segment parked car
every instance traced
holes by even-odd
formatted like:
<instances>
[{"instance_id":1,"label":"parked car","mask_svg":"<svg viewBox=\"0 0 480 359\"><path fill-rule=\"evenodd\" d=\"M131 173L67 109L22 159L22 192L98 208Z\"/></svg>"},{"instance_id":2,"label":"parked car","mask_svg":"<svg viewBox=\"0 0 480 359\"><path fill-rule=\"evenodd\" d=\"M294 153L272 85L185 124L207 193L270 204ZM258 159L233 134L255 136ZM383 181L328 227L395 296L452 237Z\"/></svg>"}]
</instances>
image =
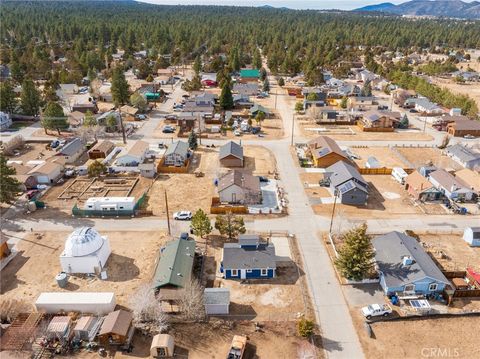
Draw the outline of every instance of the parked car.
<instances>
[{"instance_id":1,"label":"parked car","mask_svg":"<svg viewBox=\"0 0 480 359\"><path fill-rule=\"evenodd\" d=\"M36 195L40 192L37 190L29 190L26 194L27 199L30 200L35 197L36 197Z\"/></svg>"},{"instance_id":2,"label":"parked car","mask_svg":"<svg viewBox=\"0 0 480 359\"><path fill-rule=\"evenodd\" d=\"M373 317L378 316L388 316L392 313L392 309L389 305L385 304L371 304L361 309L362 313L363 314L365 318L370 319Z\"/></svg>"},{"instance_id":3,"label":"parked car","mask_svg":"<svg viewBox=\"0 0 480 359\"><path fill-rule=\"evenodd\" d=\"M146 120L146 115L142 114L140 114L135 117L139 120Z\"/></svg>"},{"instance_id":4,"label":"parked car","mask_svg":"<svg viewBox=\"0 0 480 359\"><path fill-rule=\"evenodd\" d=\"M172 121L173 119L173 121L177 120L178 117L176 116L178 115L172 114L168 115L164 118L167 120Z\"/></svg>"},{"instance_id":5,"label":"parked car","mask_svg":"<svg viewBox=\"0 0 480 359\"><path fill-rule=\"evenodd\" d=\"M175 132L175 128L169 125L166 125L162 130L163 133L173 133Z\"/></svg>"},{"instance_id":6,"label":"parked car","mask_svg":"<svg viewBox=\"0 0 480 359\"><path fill-rule=\"evenodd\" d=\"M192 213L189 211L178 211L180 212L176 212L173 214L173 218L176 220L191 220L192 217Z\"/></svg>"},{"instance_id":7,"label":"parked car","mask_svg":"<svg viewBox=\"0 0 480 359\"><path fill-rule=\"evenodd\" d=\"M180 239L187 240L189 239L189 234L185 232L184 232L180 234Z\"/></svg>"},{"instance_id":8,"label":"parked car","mask_svg":"<svg viewBox=\"0 0 480 359\"><path fill-rule=\"evenodd\" d=\"M418 111L414 109L410 109L409 112L412 113L417 113Z\"/></svg>"},{"instance_id":9,"label":"parked car","mask_svg":"<svg viewBox=\"0 0 480 359\"><path fill-rule=\"evenodd\" d=\"M474 135L468 134L463 137L466 139L475 139L476 137Z\"/></svg>"},{"instance_id":10,"label":"parked car","mask_svg":"<svg viewBox=\"0 0 480 359\"><path fill-rule=\"evenodd\" d=\"M251 130L252 134L258 134L261 130L261 128L259 127L252 127Z\"/></svg>"},{"instance_id":11,"label":"parked car","mask_svg":"<svg viewBox=\"0 0 480 359\"><path fill-rule=\"evenodd\" d=\"M259 176L259 181L261 182L265 182L263 183L269 182L269 179L267 177L263 176Z\"/></svg>"},{"instance_id":12,"label":"parked car","mask_svg":"<svg viewBox=\"0 0 480 359\"><path fill-rule=\"evenodd\" d=\"M232 132L234 133L233 134L236 136L241 136L241 131L237 130L236 130Z\"/></svg>"}]
</instances>

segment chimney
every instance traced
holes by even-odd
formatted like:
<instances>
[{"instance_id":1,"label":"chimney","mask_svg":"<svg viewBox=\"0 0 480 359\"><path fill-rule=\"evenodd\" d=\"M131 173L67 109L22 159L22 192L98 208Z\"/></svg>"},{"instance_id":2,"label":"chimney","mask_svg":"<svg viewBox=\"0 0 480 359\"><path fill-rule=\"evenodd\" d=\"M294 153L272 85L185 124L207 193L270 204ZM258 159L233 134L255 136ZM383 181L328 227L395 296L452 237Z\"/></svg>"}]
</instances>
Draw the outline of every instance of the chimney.
<instances>
[{"instance_id":1,"label":"chimney","mask_svg":"<svg viewBox=\"0 0 480 359\"><path fill-rule=\"evenodd\" d=\"M408 256L403 256L402 259L402 266L404 266L405 267L410 265L413 264L413 260L412 257L407 255Z\"/></svg>"}]
</instances>

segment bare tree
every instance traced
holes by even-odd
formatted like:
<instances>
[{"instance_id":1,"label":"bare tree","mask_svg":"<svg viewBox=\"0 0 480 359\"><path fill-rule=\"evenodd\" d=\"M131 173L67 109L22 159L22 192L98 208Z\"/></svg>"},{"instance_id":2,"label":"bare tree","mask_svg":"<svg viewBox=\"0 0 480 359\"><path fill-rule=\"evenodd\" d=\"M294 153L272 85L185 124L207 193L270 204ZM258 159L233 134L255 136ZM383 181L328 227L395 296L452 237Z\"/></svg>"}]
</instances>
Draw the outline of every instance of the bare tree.
<instances>
[{"instance_id":1,"label":"bare tree","mask_svg":"<svg viewBox=\"0 0 480 359\"><path fill-rule=\"evenodd\" d=\"M184 320L193 321L200 321L205 318L205 314L203 297L203 293L204 289L198 280L192 279L185 287L179 302L180 310Z\"/></svg>"},{"instance_id":2,"label":"bare tree","mask_svg":"<svg viewBox=\"0 0 480 359\"><path fill-rule=\"evenodd\" d=\"M7 142L4 143L4 154L10 156L14 155L14 151L17 150L21 149L24 147L25 143L24 137L20 135L16 135Z\"/></svg>"},{"instance_id":3,"label":"bare tree","mask_svg":"<svg viewBox=\"0 0 480 359\"><path fill-rule=\"evenodd\" d=\"M138 290L130 296L129 305L133 312L133 320L136 327L140 330L153 333L157 332L160 333L164 331L168 328L168 323L169 319L167 314L162 311L161 303L155 296L154 290L147 283L138 288Z\"/></svg>"},{"instance_id":4,"label":"bare tree","mask_svg":"<svg viewBox=\"0 0 480 359\"><path fill-rule=\"evenodd\" d=\"M311 120L316 121L320 119L321 117L321 110L316 106L311 106L307 111L307 115Z\"/></svg>"}]
</instances>

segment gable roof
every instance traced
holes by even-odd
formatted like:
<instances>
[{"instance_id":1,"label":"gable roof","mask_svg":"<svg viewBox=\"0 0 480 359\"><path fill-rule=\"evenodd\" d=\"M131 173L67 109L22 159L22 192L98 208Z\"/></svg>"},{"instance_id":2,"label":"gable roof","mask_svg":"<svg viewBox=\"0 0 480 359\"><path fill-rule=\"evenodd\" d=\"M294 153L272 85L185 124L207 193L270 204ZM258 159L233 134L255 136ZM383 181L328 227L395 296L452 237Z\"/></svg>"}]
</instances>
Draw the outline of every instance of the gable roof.
<instances>
[{"instance_id":1,"label":"gable roof","mask_svg":"<svg viewBox=\"0 0 480 359\"><path fill-rule=\"evenodd\" d=\"M353 180L350 180L338 186L338 189L342 195L352 190L357 189L366 193L368 193L368 189L366 187L359 183Z\"/></svg>"},{"instance_id":2,"label":"gable roof","mask_svg":"<svg viewBox=\"0 0 480 359\"><path fill-rule=\"evenodd\" d=\"M480 192L480 174L470 169L465 168L456 172L455 173L455 177L459 179L465 183L470 188L477 192Z\"/></svg>"},{"instance_id":3,"label":"gable roof","mask_svg":"<svg viewBox=\"0 0 480 359\"><path fill-rule=\"evenodd\" d=\"M276 259L274 244L260 244L255 248L243 248L238 245L238 243L225 243L223 250L223 267L227 269L253 269L272 268L276 268Z\"/></svg>"},{"instance_id":4,"label":"gable roof","mask_svg":"<svg viewBox=\"0 0 480 359\"><path fill-rule=\"evenodd\" d=\"M220 147L219 154L219 158L222 159L230 155L231 155L239 159L243 160L243 147L240 145L232 141L229 141L229 142Z\"/></svg>"},{"instance_id":5,"label":"gable roof","mask_svg":"<svg viewBox=\"0 0 480 359\"><path fill-rule=\"evenodd\" d=\"M145 152L149 149L149 145L147 142L140 140L139 140L128 150L127 154L132 156L139 157L143 156Z\"/></svg>"},{"instance_id":6,"label":"gable roof","mask_svg":"<svg viewBox=\"0 0 480 359\"><path fill-rule=\"evenodd\" d=\"M480 159L480 153L473 150L473 149L463 146L461 144L457 144L446 148L445 151L448 155L454 156L464 163L475 160Z\"/></svg>"},{"instance_id":7,"label":"gable roof","mask_svg":"<svg viewBox=\"0 0 480 359\"><path fill-rule=\"evenodd\" d=\"M363 118L373 123L379 121L381 118L386 117L390 119L396 120L400 120L401 114L398 112L386 111L374 110L370 110L363 114Z\"/></svg>"},{"instance_id":8,"label":"gable roof","mask_svg":"<svg viewBox=\"0 0 480 359\"><path fill-rule=\"evenodd\" d=\"M165 157L166 156L173 154L177 154L183 157L186 157L188 152L189 147L187 142L179 141L177 141L170 145L169 145L165 153Z\"/></svg>"},{"instance_id":9,"label":"gable roof","mask_svg":"<svg viewBox=\"0 0 480 359\"><path fill-rule=\"evenodd\" d=\"M396 287L411 283L424 278L428 277L440 282L449 284L447 279L440 270L431 258L423 249L420 243L414 238L403 233L394 231L386 234L375 237L372 242L376 252L375 257L379 270L383 273L387 287ZM410 256L414 261L411 265L403 266L402 261L404 256Z\"/></svg>"},{"instance_id":10,"label":"gable roof","mask_svg":"<svg viewBox=\"0 0 480 359\"><path fill-rule=\"evenodd\" d=\"M416 191L418 192L422 192L429 189L433 187L433 185L427 178L423 176L417 171L414 171L406 177L405 182Z\"/></svg>"},{"instance_id":11,"label":"gable roof","mask_svg":"<svg viewBox=\"0 0 480 359\"><path fill-rule=\"evenodd\" d=\"M232 185L236 185L241 188L249 190L253 192L260 192L260 183L259 178L248 173L243 172L236 170L231 170L221 177L220 178L218 184L218 191L220 192Z\"/></svg>"},{"instance_id":12,"label":"gable roof","mask_svg":"<svg viewBox=\"0 0 480 359\"><path fill-rule=\"evenodd\" d=\"M205 288L204 293L204 304L208 305L212 305L219 304L228 305L230 302L230 292L229 288Z\"/></svg>"},{"instance_id":13,"label":"gable roof","mask_svg":"<svg viewBox=\"0 0 480 359\"><path fill-rule=\"evenodd\" d=\"M450 127L454 127L456 131L457 130L480 130L480 121L473 120L467 118L463 119L457 119L453 122L448 124L447 126Z\"/></svg>"},{"instance_id":14,"label":"gable roof","mask_svg":"<svg viewBox=\"0 0 480 359\"><path fill-rule=\"evenodd\" d=\"M110 141L106 140L105 140L98 143L92 148L88 151L90 152L97 151L105 153L109 152L110 150L114 148L114 143Z\"/></svg>"},{"instance_id":15,"label":"gable roof","mask_svg":"<svg viewBox=\"0 0 480 359\"><path fill-rule=\"evenodd\" d=\"M250 114L254 114L259 111L260 111L268 115L271 113L270 110L263 106L258 104L254 104L250 109Z\"/></svg>"},{"instance_id":16,"label":"gable roof","mask_svg":"<svg viewBox=\"0 0 480 359\"><path fill-rule=\"evenodd\" d=\"M74 139L66 144L60 151L61 154L65 156L70 156L75 154L84 149L84 145L83 141L79 138L74 138Z\"/></svg>"},{"instance_id":17,"label":"gable roof","mask_svg":"<svg viewBox=\"0 0 480 359\"><path fill-rule=\"evenodd\" d=\"M49 175L56 171L61 171L64 167L54 162L46 162L44 163L39 165L35 167L26 174L32 175L30 174L44 174Z\"/></svg>"},{"instance_id":18,"label":"gable roof","mask_svg":"<svg viewBox=\"0 0 480 359\"><path fill-rule=\"evenodd\" d=\"M308 142L308 146L310 147L312 155L318 158L322 158L332 153L335 153L342 157L347 158L344 153L338 145L335 140L327 136L320 136Z\"/></svg>"},{"instance_id":19,"label":"gable roof","mask_svg":"<svg viewBox=\"0 0 480 359\"><path fill-rule=\"evenodd\" d=\"M452 187L455 187L457 189L468 189L468 186L460 178L456 178L451 174L443 169L439 169L429 174L429 178L430 178L437 182L439 186L449 191L452 191Z\"/></svg>"},{"instance_id":20,"label":"gable roof","mask_svg":"<svg viewBox=\"0 0 480 359\"><path fill-rule=\"evenodd\" d=\"M100 329L99 334L100 335L108 334L112 333L123 336L126 336L132 321L133 317L132 313L121 309L110 313L106 316L104 321Z\"/></svg>"},{"instance_id":21,"label":"gable roof","mask_svg":"<svg viewBox=\"0 0 480 359\"><path fill-rule=\"evenodd\" d=\"M173 241L168 242L165 247L161 249L159 260L155 269L153 281L153 288L159 288L167 285L171 285L177 287L184 287L189 282L191 277L195 251L195 241L190 239L188 240L178 239Z\"/></svg>"},{"instance_id":22,"label":"gable roof","mask_svg":"<svg viewBox=\"0 0 480 359\"><path fill-rule=\"evenodd\" d=\"M260 74L259 70L257 69L241 69L240 72L240 76L243 78L259 78Z\"/></svg>"},{"instance_id":23,"label":"gable roof","mask_svg":"<svg viewBox=\"0 0 480 359\"><path fill-rule=\"evenodd\" d=\"M352 179L360 183L363 187L367 188L368 184L367 183L356 168L349 164L343 161L339 161L334 164L330 166L326 169L326 173L329 173L329 178L331 183L335 188L342 184Z\"/></svg>"}]
</instances>

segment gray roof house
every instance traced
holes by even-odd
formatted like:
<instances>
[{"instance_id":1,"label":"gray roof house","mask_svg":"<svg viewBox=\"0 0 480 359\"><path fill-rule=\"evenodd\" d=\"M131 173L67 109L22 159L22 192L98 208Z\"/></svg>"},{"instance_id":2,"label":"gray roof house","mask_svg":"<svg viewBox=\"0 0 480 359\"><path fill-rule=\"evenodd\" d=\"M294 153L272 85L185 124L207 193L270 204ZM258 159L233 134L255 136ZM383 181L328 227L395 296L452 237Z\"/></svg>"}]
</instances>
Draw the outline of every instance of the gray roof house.
<instances>
[{"instance_id":1,"label":"gray roof house","mask_svg":"<svg viewBox=\"0 0 480 359\"><path fill-rule=\"evenodd\" d=\"M242 146L230 140L229 142L220 147L219 154L219 160L222 166L227 167L243 167L244 163L244 159L243 148Z\"/></svg>"},{"instance_id":2,"label":"gray roof house","mask_svg":"<svg viewBox=\"0 0 480 359\"><path fill-rule=\"evenodd\" d=\"M262 200L262 194L259 177L248 173L242 172L238 170L232 170L219 178L217 188L220 202L234 204L238 203L247 205L252 204L259 204Z\"/></svg>"},{"instance_id":3,"label":"gray roof house","mask_svg":"<svg viewBox=\"0 0 480 359\"><path fill-rule=\"evenodd\" d=\"M439 169L435 171L430 173L428 180L432 183L434 187L441 191L446 197L453 200L458 199L462 199L470 201L475 198L475 192L462 180L454 176L450 173L443 169Z\"/></svg>"},{"instance_id":4,"label":"gray roof house","mask_svg":"<svg viewBox=\"0 0 480 359\"><path fill-rule=\"evenodd\" d=\"M480 152L477 152L470 148L463 146L460 144L456 144L445 149L445 154L461 165L465 168L474 169L480 166Z\"/></svg>"},{"instance_id":5,"label":"gray roof house","mask_svg":"<svg viewBox=\"0 0 480 359\"><path fill-rule=\"evenodd\" d=\"M184 166L187 159L189 155L189 147L187 142L180 141L176 141L168 147L164 155L164 164L167 166L173 166L180 167Z\"/></svg>"},{"instance_id":6,"label":"gray roof house","mask_svg":"<svg viewBox=\"0 0 480 359\"><path fill-rule=\"evenodd\" d=\"M75 162L86 150L86 148L84 142L79 138L74 138L73 140L64 145L60 151L60 154L64 157L65 161L65 163L70 164Z\"/></svg>"},{"instance_id":7,"label":"gray roof house","mask_svg":"<svg viewBox=\"0 0 480 359\"><path fill-rule=\"evenodd\" d=\"M244 83L246 84L240 83L235 83L233 86L233 92L241 95L250 96L254 96L258 93L259 87L257 83Z\"/></svg>"},{"instance_id":8,"label":"gray roof house","mask_svg":"<svg viewBox=\"0 0 480 359\"><path fill-rule=\"evenodd\" d=\"M337 195L342 204L355 205L366 205L368 198L368 184L355 167L343 161L340 161L326 168L325 178L330 182L330 189L332 193Z\"/></svg>"},{"instance_id":9,"label":"gray roof house","mask_svg":"<svg viewBox=\"0 0 480 359\"><path fill-rule=\"evenodd\" d=\"M229 314L230 294L229 288L205 288L203 297L204 301L205 313L208 315L224 315Z\"/></svg>"},{"instance_id":10,"label":"gray roof house","mask_svg":"<svg viewBox=\"0 0 480 359\"><path fill-rule=\"evenodd\" d=\"M402 294L412 294L431 295L435 293L441 293L450 283L437 266L430 256L424 250L421 244L414 238L403 233L395 231L375 237L372 241L375 251L375 258L380 276L380 283L386 295L397 293Z\"/></svg>"}]
</instances>

